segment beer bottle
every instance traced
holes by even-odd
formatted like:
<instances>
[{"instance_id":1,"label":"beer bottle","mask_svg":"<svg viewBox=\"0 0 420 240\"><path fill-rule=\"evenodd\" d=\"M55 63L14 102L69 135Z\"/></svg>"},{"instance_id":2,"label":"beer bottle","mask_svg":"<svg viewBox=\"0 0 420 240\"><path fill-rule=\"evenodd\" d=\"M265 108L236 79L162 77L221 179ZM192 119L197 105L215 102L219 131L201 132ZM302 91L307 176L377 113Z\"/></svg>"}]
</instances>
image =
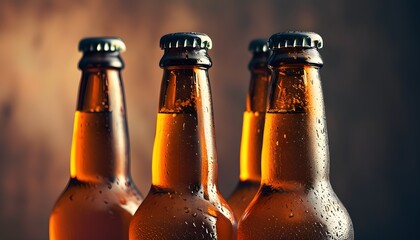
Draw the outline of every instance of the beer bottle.
<instances>
[{"instance_id":1,"label":"beer bottle","mask_svg":"<svg viewBox=\"0 0 420 240\"><path fill-rule=\"evenodd\" d=\"M155 139L153 152L152 171L152 186L144 201L135 214L130 225L129 240L152 239L236 239L236 224L232 211L220 194L217 183L217 156L215 142L214 126L208 70L212 63L207 51L212 45L211 39L206 34L190 32L191 33L174 33L163 36L160 41L160 47L164 50L164 54L160 61L160 66L163 70Z\"/></svg>"},{"instance_id":2,"label":"beer bottle","mask_svg":"<svg viewBox=\"0 0 420 240\"><path fill-rule=\"evenodd\" d=\"M130 171L130 154L126 115L126 111L123 86L120 72L124 65L119 53L125 50L124 42L117 38L87 38L80 41L79 50L83 52L83 56L79 63L79 67L82 71L77 107L75 115L70 165L70 179L66 188L56 203L50 217L49 235L51 240L57 240L128 239L128 229L131 218L141 202L142 198L131 180Z\"/></svg>"},{"instance_id":3,"label":"beer bottle","mask_svg":"<svg viewBox=\"0 0 420 240\"><path fill-rule=\"evenodd\" d=\"M269 59L268 64L272 71L263 141L261 186L252 202L247 208L239 221L238 238L242 240L249 239L355 239L351 220L345 208L332 189L329 179L329 155L326 122L319 71L323 64L322 60L318 51L323 45L322 39L317 33L301 32L286 32L273 35L269 40L269 46L273 53Z\"/></svg>"},{"instance_id":4,"label":"beer bottle","mask_svg":"<svg viewBox=\"0 0 420 240\"><path fill-rule=\"evenodd\" d=\"M251 73L251 79L246 100L246 107L244 112L240 156L240 180L232 194L227 201L234 212L236 219L239 219L259 188L261 175L261 154L266 106L267 91L269 82L270 71L267 65L267 59L270 53L266 39L257 39L250 42L249 49L253 55L248 67Z\"/></svg>"}]
</instances>

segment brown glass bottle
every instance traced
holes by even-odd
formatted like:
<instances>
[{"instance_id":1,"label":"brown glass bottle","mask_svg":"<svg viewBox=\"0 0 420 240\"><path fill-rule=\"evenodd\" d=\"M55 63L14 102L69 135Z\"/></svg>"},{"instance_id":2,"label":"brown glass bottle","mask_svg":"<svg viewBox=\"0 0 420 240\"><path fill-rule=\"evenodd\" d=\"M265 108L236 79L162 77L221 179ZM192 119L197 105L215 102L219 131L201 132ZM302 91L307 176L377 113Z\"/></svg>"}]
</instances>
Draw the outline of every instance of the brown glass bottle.
<instances>
[{"instance_id":1,"label":"brown glass bottle","mask_svg":"<svg viewBox=\"0 0 420 240\"><path fill-rule=\"evenodd\" d=\"M132 182L130 174L130 154L124 94L120 71L125 66L118 52L125 50L125 46L121 39L113 38L88 38L82 40L79 45L79 50L83 51L83 56L79 64L82 74L74 126L70 165L70 180L66 188L57 201L51 214L49 230L51 240L86 240L99 239L103 240L128 239L129 222L141 202L142 198Z\"/></svg>"},{"instance_id":2,"label":"brown glass bottle","mask_svg":"<svg viewBox=\"0 0 420 240\"><path fill-rule=\"evenodd\" d=\"M262 177L260 189L239 222L238 231L238 239L312 239L355 239L351 220L345 208L335 194L330 184L329 177L329 155L326 123L319 70L323 63L318 51L323 45L321 37L316 33L296 32L286 32L273 35L269 41L269 45L273 52L269 60L268 64L272 71L265 125L262 155Z\"/></svg>"},{"instance_id":3,"label":"brown glass bottle","mask_svg":"<svg viewBox=\"0 0 420 240\"><path fill-rule=\"evenodd\" d=\"M270 75L270 71L267 65L267 59L270 53L266 39L257 39L252 41L249 46L249 50L254 54L248 66L251 73L251 79L246 100L246 108L244 112L240 156L240 180L232 194L227 200L235 215L236 219L240 218L243 212L259 189L261 176L261 154L266 106L267 93Z\"/></svg>"},{"instance_id":4,"label":"brown glass bottle","mask_svg":"<svg viewBox=\"0 0 420 240\"><path fill-rule=\"evenodd\" d=\"M152 185L150 191L136 213L130 225L130 240L151 239L236 239L235 222L233 213L219 192L217 184L217 156L216 151L211 97L208 73L211 62L206 50L211 48L211 40L207 35L198 33L175 33L163 36L160 41L160 46L165 52L160 62L163 72L153 156L152 171Z\"/></svg>"}]
</instances>

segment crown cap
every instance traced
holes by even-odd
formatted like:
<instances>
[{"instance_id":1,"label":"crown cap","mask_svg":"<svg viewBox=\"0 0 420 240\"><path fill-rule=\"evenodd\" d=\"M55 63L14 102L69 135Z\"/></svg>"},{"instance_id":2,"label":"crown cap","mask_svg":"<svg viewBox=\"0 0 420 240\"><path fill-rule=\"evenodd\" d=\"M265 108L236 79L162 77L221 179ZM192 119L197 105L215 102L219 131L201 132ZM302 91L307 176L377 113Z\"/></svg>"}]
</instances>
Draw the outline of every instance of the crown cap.
<instances>
[{"instance_id":1,"label":"crown cap","mask_svg":"<svg viewBox=\"0 0 420 240\"><path fill-rule=\"evenodd\" d=\"M160 47L161 49L184 48L207 49L211 49L212 45L212 42L209 36L203 33L193 32L181 32L177 33L173 33L165 35L160 39Z\"/></svg>"},{"instance_id":2,"label":"crown cap","mask_svg":"<svg viewBox=\"0 0 420 240\"><path fill-rule=\"evenodd\" d=\"M268 43L266 39L255 39L251 41L249 45L249 51L253 53L265 53L270 51L270 49L268 47Z\"/></svg>"},{"instance_id":3,"label":"crown cap","mask_svg":"<svg viewBox=\"0 0 420 240\"><path fill-rule=\"evenodd\" d=\"M86 38L82 39L79 43L79 51L86 52L123 52L127 49L126 48L125 44L122 39L114 37L89 37L91 38Z\"/></svg>"},{"instance_id":4,"label":"crown cap","mask_svg":"<svg viewBox=\"0 0 420 240\"><path fill-rule=\"evenodd\" d=\"M271 50L283 48L295 48L299 47L306 48L312 48L321 49L323 46L323 42L322 38L319 34L312 32L305 32L291 31L283 32L275 34L271 36L268 43Z\"/></svg>"}]
</instances>

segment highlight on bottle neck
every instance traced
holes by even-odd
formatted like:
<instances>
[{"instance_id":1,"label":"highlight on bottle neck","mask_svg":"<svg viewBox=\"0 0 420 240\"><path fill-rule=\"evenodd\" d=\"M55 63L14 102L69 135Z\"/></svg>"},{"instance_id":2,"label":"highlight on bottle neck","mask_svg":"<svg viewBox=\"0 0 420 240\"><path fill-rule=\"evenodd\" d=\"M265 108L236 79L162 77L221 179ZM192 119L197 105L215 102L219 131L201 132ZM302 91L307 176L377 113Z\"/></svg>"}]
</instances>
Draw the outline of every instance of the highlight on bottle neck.
<instances>
[{"instance_id":1,"label":"highlight on bottle neck","mask_svg":"<svg viewBox=\"0 0 420 240\"><path fill-rule=\"evenodd\" d=\"M93 37L82 39L79 43L79 51L83 52L83 56L79 63L79 68L83 70L89 68L115 68L120 69L124 68L124 62L120 56L120 52L125 52L126 48L125 44L122 39L114 37Z\"/></svg>"},{"instance_id":2,"label":"highlight on bottle neck","mask_svg":"<svg viewBox=\"0 0 420 240\"><path fill-rule=\"evenodd\" d=\"M77 105L77 110L85 112L118 112L124 115L125 113L125 103L124 92L121 77L120 69L96 68L94 69L85 69L82 73L82 78L80 83L78 100Z\"/></svg>"},{"instance_id":3,"label":"highlight on bottle neck","mask_svg":"<svg viewBox=\"0 0 420 240\"><path fill-rule=\"evenodd\" d=\"M171 67L168 69L164 69L159 102L159 113L197 113L203 106L207 109L211 108L211 100L208 73L206 69L194 67L183 68Z\"/></svg>"}]
</instances>

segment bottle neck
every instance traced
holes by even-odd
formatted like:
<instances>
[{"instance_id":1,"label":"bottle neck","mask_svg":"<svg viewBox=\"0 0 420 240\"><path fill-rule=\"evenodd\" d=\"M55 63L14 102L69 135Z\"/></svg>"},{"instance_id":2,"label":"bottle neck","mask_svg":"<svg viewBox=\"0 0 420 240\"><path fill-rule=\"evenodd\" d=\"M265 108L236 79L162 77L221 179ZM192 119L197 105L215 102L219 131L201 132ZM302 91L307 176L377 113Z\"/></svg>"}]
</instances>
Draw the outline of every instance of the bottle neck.
<instances>
[{"instance_id":1,"label":"bottle neck","mask_svg":"<svg viewBox=\"0 0 420 240\"><path fill-rule=\"evenodd\" d=\"M246 107L243 118L243 125L241 142L240 161L240 177L241 181L254 181L259 182L261 177L261 155L264 127L264 123L266 107L267 92L270 78L269 70L266 64L250 64L251 78L246 100ZM251 63L256 62L251 60Z\"/></svg>"},{"instance_id":2,"label":"bottle neck","mask_svg":"<svg viewBox=\"0 0 420 240\"><path fill-rule=\"evenodd\" d=\"M178 191L197 191L200 189L206 191L210 188L216 187L217 178L217 158L214 134L214 124L212 111L210 87L207 68L194 66L189 67L182 66L164 67L161 89L155 140L153 153L152 176L152 184L159 187L175 189Z\"/></svg>"},{"instance_id":3,"label":"bottle neck","mask_svg":"<svg viewBox=\"0 0 420 240\"><path fill-rule=\"evenodd\" d=\"M266 67L264 68L257 68L251 69L251 79L248 90L246 101L246 111L255 112L265 113L266 110L267 94L269 84L270 74L270 70Z\"/></svg>"},{"instance_id":4,"label":"bottle neck","mask_svg":"<svg viewBox=\"0 0 420 240\"><path fill-rule=\"evenodd\" d=\"M262 182L266 184L291 183L296 183L300 185L312 186L316 182L329 179L329 156L326 121L325 116L321 84L319 74L319 67L311 65L295 64L287 64L273 69L272 80L270 88L268 107L266 117L262 159Z\"/></svg>"},{"instance_id":5,"label":"bottle neck","mask_svg":"<svg viewBox=\"0 0 420 240\"><path fill-rule=\"evenodd\" d=\"M82 70L82 76L79 89L79 93L75 117L71 157L71 177L83 181L112 181L119 177L125 178L129 177L129 160L130 156L129 139L127 126L125 100L123 86L119 69L111 68L86 68Z\"/></svg>"}]
</instances>

